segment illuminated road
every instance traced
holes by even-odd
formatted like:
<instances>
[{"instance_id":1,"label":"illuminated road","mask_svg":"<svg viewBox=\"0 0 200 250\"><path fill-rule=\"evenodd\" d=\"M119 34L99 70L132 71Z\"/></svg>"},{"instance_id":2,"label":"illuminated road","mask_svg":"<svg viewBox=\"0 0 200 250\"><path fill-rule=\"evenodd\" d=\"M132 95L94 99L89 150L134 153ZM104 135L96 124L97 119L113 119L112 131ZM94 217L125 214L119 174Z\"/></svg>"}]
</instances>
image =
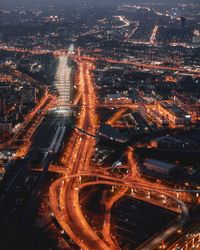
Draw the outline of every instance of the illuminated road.
<instances>
[{"instance_id":1,"label":"illuminated road","mask_svg":"<svg viewBox=\"0 0 200 250\"><path fill-rule=\"evenodd\" d=\"M32 49L26 49L14 47L8 47L7 45L1 44L0 45L0 50L3 50L11 52L23 53L27 53L37 55L50 53L50 51L48 50L40 50L36 49L38 50L34 49L36 50Z\"/></svg>"},{"instance_id":2,"label":"illuminated road","mask_svg":"<svg viewBox=\"0 0 200 250\"><path fill-rule=\"evenodd\" d=\"M72 179L63 183L61 178L51 185L50 190L50 201L52 209L57 219L67 234L83 249L108 249L107 245L96 235L87 223L80 209L77 195L74 188L76 181ZM90 72L94 67L91 63L87 63L80 61L76 61L79 68L78 87L81 94L82 92L82 106L79 118L76 125L80 129L85 131L89 134L96 134L96 132L98 121L96 114L96 97L94 88L92 82L91 74ZM66 173L73 174L79 173L81 171L90 171L90 161L95 143L94 139L85 135L79 136L75 131L71 138L68 146L62 157L62 162L66 165L67 169ZM62 183L59 196L57 197L54 190L57 188L57 184ZM59 207L57 207L57 202L59 202ZM85 107L88 106L89 110Z\"/></svg>"},{"instance_id":3,"label":"illuminated road","mask_svg":"<svg viewBox=\"0 0 200 250\"><path fill-rule=\"evenodd\" d=\"M7 142L0 144L0 149L3 149L12 146L18 140L20 140L29 141L33 133L39 125L44 117L44 116L51 106L52 107L55 103L55 96L46 93L35 108L24 118L24 122L18 127L17 132L13 135L14 136L7 141Z\"/></svg>"},{"instance_id":4,"label":"illuminated road","mask_svg":"<svg viewBox=\"0 0 200 250\"><path fill-rule=\"evenodd\" d=\"M166 199L174 201L180 209L182 215L181 219L176 220L174 224L169 227L148 242L147 242L142 246L137 249L142 249L146 250L153 249L157 246L159 246L161 242L168 238L171 235L176 232L183 225L184 225L187 219L188 215L188 209L186 205L181 201L168 194ZM121 184L122 188L120 192L115 195L111 200L110 204L107 204L107 207L111 206L126 193L129 189L132 190L133 186L131 183L130 186L124 187L124 184ZM144 187L138 183L135 185L136 189L140 189L141 188L144 193L149 192L156 192L158 196L163 194L163 192L158 189ZM98 185L104 184L114 186L113 182L105 181L101 180L103 181L97 180L99 181L86 183L81 186L81 188L83 188L87 186ZM104 224L104 234L106 240L109 239L109 235L112 233L108 231L111 227L110 228L108 220ZM152 202L151 200L147 200L145 199L140 195L135 195L133 192L132 196L134 197L151 203L166 208L158 201ZM113 245L113 242L111 238L111 240L107 242L111 243L112 242L112 245L111 245L113 249L118 249L117 245ZM76 190L78 197L78 190ZM109 215L108 217L105 219L109 219ZM108 229L105 229L106 225ZM115 186L118 187L117 183ZM80 186L79 189L80 191Z\"/></svg>"},{"instance_id":5,"label":"illuminated road","mask_svg":"<svg viewBox=\"0 0 200 250\"><path fill-rule=\"evenodd\" d=\"M188 216L188 210L186 205L181 200L177 198L177 192L190 194L191 193L199 193L199 190L183 190L170 188L158 183L153 183L143 178L140 173L137 163L134 156L134 149L128 148L127 152L129 174L126 178L120 179L104 175L96 172L91 169L90 160L92 156L95 145L95 136L97 132L99 122L96 112L96 107L109 107L122 108L106 123L112 125L126 112L127 108L137 108L138 104L129 104L125 105L115 104L98 104L95 89L93 84L92 71L94 68L94 62L98 60L116 64L130 65L139 68L158 70L167 70L177 72L187 73L200 76L200 71L186 68L169 67L165 66L140 63L126 60L116 60L105 58L94 58L86 56L78 57L74 57L77 65L78 76L77 79L77 96L75 97L74 104L69 104L70 100L70 83L71 69L67 64L70 52L73 55L73 47L66 51L55 51L54 55L59 56L56 77L55 86L58 90L59 94L56 111L58 114L67 115L71 112L71 107L79 107L80 111L74 130L62 155L60 161L65 167L52 166L52 171L59 172L62 176L51 184L49 192L49 196L51 208L55 217L66 234L83 250L100 250L119 249L116 240L112 237L110 221L111 216L110 212L113 205L116 202L123 196L128 194L132 196L176 212L180 214L176 223L172 225L155 237L141 247L146 250L159 246L161 242L165 240L174 233L185 223ZM103 238L100 238L86 220L81 208L79 200L79 196L80 190L87 186L102 185L112 186L113 192L113 196L105 203L106 213L104 219L102 232ZM40 125L43 118L46 113L55 102L55 97L47 93L46 94L35 109L28 114L24 122L19 128L18 132L7 142L0 145L0 149L11 145L17 140L23 138L24 143L17 152L16 157L24 157L28 152L30 140L37 127ZM57 127L51 143L46 150L41 164L44 169L50 162L51 154L57 153L65 133L65 126L64 124ZM8 47L4 45L0 45L0 50L12 51L18 53L41 54L51 53L47 50L33 50ZM200 237L199 233L187 241L188 247L195 247L198 243ZM155 44L159 26L155 25L150 40L150 44ZM130 26L130 23L124 16L118 16L117 19L125 24L118 28ZM138 22L136 26L126 38L129 39L133 36L139 26ZM84 177L91 179L86 183L82 183ZM152 193L156 194L156 200L151 199ZM184 237L177 244L182 245L185 239ZM163 196L165 197L164 202L157 198ZM20 72L15 71L16 75L21 77ZM120 187L120 190L115 192L115 187ZM166 200L171 202L166 205Z\"/></svg>"},{"instance_id":6,"label":"illuminated road","mask_svg":"<svg viewBox=\"0 0 200 250\"><path fill-rule=\"evenodd\" d=\"M130 21L128 20L123 16L116 16L115 18L122 22L124 24L119 26L117 27L120 28L126 27L130 25Z\"/></svg>"},{"instance_id":7,"label":"illuminated road","mask_svg":"<svg viewBox=\"0 0 200 250\"><path fill-rule=\"evenodd\" d=\"M84 242L80 239L85 239L93 245L94 244L93 240L94 240L96 236L94 236L82 213L79 202L79 190L87 186L99 185L103 184L117 187L118 186L125 188L122 192L122 194L116 195L117 197L115 201L127 192L126 186L131 194L134 189L133 196L136 191L136 198L143 199L141 200L147 201L142 195L138 195L137 190L144 193L151 192L156 192L159 196L163 195L164 190L160 190L157 186L156 188L144 185L136 181L131 181L114 178L112 177L94 174L86 175L88 174L75 174L77 175L67 176L53 183L50 190L50 198L54 200L52 200L53 207L53 211L55 215L59 222L62 221L63 218L69 222L64 227L71 225L71 229L73 232L73 234L78 232L73 230L79 229L83 237L76 237L76 242ZM175 211L182 213L182 217L177 220L174 224L165 230L154 239L151 242L151 246L157 246L164 240L179 229L185 222L187 218L188 214L188 210L186 205L181 201L174 197L174 195L167 193L167 189L165 189L167 199L172 201L172 211L176 205ZM70 179L73 179L73 190L69 191L73 194L69 201L71 201L68 209L72 210L73 218L72 220L69 220L69 210L66 209L66 202L65 200L67 196L65 185L68 186L70 182ZM80 178L82 178L85 176L90 176L96 180L92 181L89 181L86 183L81 184ZM162 201L158 200L153 201L149 200L148 201L163 207L165 208L167 207L162 205ZM60 193L60 205L58 204L57 189L58 191L60 186L62 196ZM78 226L74 227L74 220L78 220L79 224ZM96 244L98 245L102 244L100 239L96 239ZM109 233L109 222L107 221L108 228L103 231ZM106 243L110 244L109 238L106 238ZM83 249L94 249L92 248L87 248L87 247ZM176 190L171 189L174 193ZM112 206L113 201L110 203ZM86 237L90 234L89 238ZM115 249L113 245L112 243L113 249ZM60 206L61 212L59 209ZM187 191L190 192L190 190Z\"/></svg>"},{"instance_id":8,"label":"illuminated road","mask_svg":"<svg viewBox=\"0 0 200 250\"><path fill-rule=\"evenodd\" d=\"M123 114L127 111L126 107L125 109L118 110L106 123L107 124L113 126L117 120L119 120Z\"/></svg>"},{"instance_id":9,"label":"illuminated road","mask_svg":"<svg viewBox=\"0 0 200 250\"><path fill-rule=\"evenodd\" d=\"M150 38L150 43L152 44L156 44L156 38L159 27L158 25L155 25Z\"/></svg>"},{"instance_id":10,"label":"illuminated road","mask_svg":"<svg viewBox=\"0 0 200 250\"><path fill-rule=\"evenodd\" d=\"M179 249L186 250L198 250L200 246L200 225L199 223L194 225L193 225L188 229L190 230L186 230L182 236L174 243L170 246L167 248L170 250L175 250Z\"/></svg>"},{"instance_id":11,"label":"illuminated road","mask_svg":"<svg viewBox=\"0 0 200 250\"><path fill-rule=\"evenodd\" d=\"M136 25L134 29L124 37L126 38L125 41L133 41L131 39L135 33L138 29L139 25L139 23L140 22L136 21Z\"/></svg>"},{"instance_id":12,"label":"illuminated road","mask_svg":"<svg viewBox=\"0 0 200 250\"><path fill-rule=\"evenodd\" d=\"M132 65L139 68L149 69L156 70L165 70L174 71L191 74L198 75L199 77L200 73L200 70L194 70L187 68L170 67L166 66L158 65L148 64L130 61L128 60L114 60L114 59L98 57L82 56L81 58L85 60L92 61L92 62L99 61L104 61L109 63L129 65Z\"/></svg>"},{"instance_id":13,"label":"illuminated road","mask_svg":"<svg viewBox=\"0 0 200 250\"><path fill-rule=\"evenodd\" d=\"M141 178L140 173L135 160L133 149L129 148L127 153L129 162L130 174L127 178L121 179L95 173L91 170L90 162L95 144L95 139L76 130L75 129L62 155L60 160L64 167L65 171L61 170L62 177L53 182L50 187L49 194L51 208L55 217L65 232L80 248L89 250L94 249L101 250L114 249L118 248L117 244L112 238L110 230L110 214L105 217L105 223L103 227L103 232L104 238L102 239L98 236L93 229L87 222L79 204L79 192L82 187L89 185L95 185L104 184L114 186L118 185L122 187L122 191L107 203L107 211L109 212L113 204L129 190L130 193L134 193L134 190L139 190L139 194L135 194L137 198L143 199L147 202L151 202L157 205L176 212L182 214L180 220L153 239L151 245L155 247L181 227L185 222L188 214L188 210L185 204L175 196L177 192L191 192L191 190L182 190L169 188L158 183L154 184L146 180ZM97 102L97 98L92 79L92 71L94 68L93 62L80 58L76 58L76 62L78 67L77 82L77 86L78 92L81 97L80 103L80 112L75 126L88 134L95 135L98 127L98 118L96 114L96 108L99 104ZM81 184L81 181L85 175L96 180ZM162 194L167 199L171 201L168 206L159 199ZM157 200L150 199L151 191L157 194ZM59 171L59 166L51 168ZM193 190L194 193L199 191Z\"/></svg>"},{"instance_id":14,"label":"illuminated road","mask_svg":"<svg viewBox=\"0 0 200 250\"><path fill-rule=\"evenodd\" d=\"M21 158L25 157L29 150L31 145L31 140L33 135L38 127L39 127L48 111L54 106L56 101L56 97L52 96L50 100L45 106L46 107L42 107L36 115L36 117L33 117L31 121L31 122L28 123L29 127L28 129L24 129L23 134L24 142L16 152L15 154L15 158Z\"/></svg>"},{"instance_id":15,"label":"illuminated road","mask_svg":"<svg viewBox=\"0 0 200 250\"><path fill-rule=\"evenodd\" d=\"M54 123L54 129L47 140L48 144L46 148L42 148L43 156L39 165L40 167L41 174L36 186L33 191L31 195L29 204L28 208L24 217L24 223L26 223L31 216L35 201L36 201L38 192L40 191L43 182L49 167L52 161L55 157L58 152L63 141L63 138L65 134L67 117L70 113L70 109L65 107L64 103L68 104L70 100L71 70L70 66L67 63L68 58L73 52L73 44L68 51L68 55L64 56L63 55L59 56L58 60L59 62L57 67L56 76L57 81L56 86L58 89L59 95L54 106L54 109L51 109L50 114L51 119Z\"/></svg>"}]
</instances>

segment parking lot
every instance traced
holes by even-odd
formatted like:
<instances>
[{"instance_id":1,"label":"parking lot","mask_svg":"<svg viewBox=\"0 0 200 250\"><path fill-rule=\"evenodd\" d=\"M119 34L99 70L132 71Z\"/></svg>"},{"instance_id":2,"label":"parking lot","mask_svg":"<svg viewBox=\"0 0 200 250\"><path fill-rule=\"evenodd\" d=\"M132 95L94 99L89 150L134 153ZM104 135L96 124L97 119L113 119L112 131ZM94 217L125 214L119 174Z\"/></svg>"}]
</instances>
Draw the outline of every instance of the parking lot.
<instances>
[{"instance_id":1,"label":"parking lot","mask_svg":"<svg viewBox=\"0 0 200 250\"><path fill-rule=\"evenodd\" d=\"M163 228L171 221L176 217L176 214L164 209L142 201L129 197L124 197L115 205L112 211L112 219L113 233L117 238L121 248L124 249L130 249L132 250L137 248L141 244L158 232Z\"/></svg>"}]
</instances>

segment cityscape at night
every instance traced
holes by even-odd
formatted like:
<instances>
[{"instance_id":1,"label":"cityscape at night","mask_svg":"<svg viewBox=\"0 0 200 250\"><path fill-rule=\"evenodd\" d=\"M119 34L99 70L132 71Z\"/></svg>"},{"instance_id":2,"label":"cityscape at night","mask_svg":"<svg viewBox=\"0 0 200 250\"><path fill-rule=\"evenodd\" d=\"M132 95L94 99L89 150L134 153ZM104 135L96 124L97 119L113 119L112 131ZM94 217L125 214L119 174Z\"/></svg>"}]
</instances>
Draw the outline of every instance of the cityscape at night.
<instances>
[{"instance_id":1,"label":"cityscape at night","mask_svg":"<svg viewBox=\"0 0 200 250\"><path fill-rule=\"evenodd\" d=\"M200 0L20 0L0 0L0 250L181 250L200 250Z\"/></svg>"}]
</instances>

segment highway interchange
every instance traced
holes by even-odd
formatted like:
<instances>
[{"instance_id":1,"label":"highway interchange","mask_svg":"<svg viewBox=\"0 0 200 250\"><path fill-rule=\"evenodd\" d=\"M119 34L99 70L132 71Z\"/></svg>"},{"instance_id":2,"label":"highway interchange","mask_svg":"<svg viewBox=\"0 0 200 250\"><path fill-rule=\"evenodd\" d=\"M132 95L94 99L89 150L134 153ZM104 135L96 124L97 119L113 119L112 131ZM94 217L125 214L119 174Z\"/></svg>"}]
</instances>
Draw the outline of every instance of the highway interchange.
<instances>
[{"instance_id":1,"label":"highway interchange","mask_svg":"<svg viewBox=\"0 0 200 250\"><path fill-rule=\"evenodd\" d=\"M57 79L58 88L61 93L56 108L52 109L49 125L50 129L46 131L46 136L41 136L45 129L42 124L38 123L39 129L34 138L35 143L31 146L32 150L28 153L25 149L22 167L16 174L6 191L7 195L1 197L1 209L4 211L8 201L12 195L12 190L16 189L19 180L22 176L29 168L39 150L43 153L40 163L42 173L39 178L38 184L32 193L28 209L24 218L24 223L30 217L38 191L39 191L45 174L48 170L58 172L61 176L52 183L49 190L50 205L54 216L64 231L73 241L77 245L82 249L119 249L119 246L113 238L111 230L110 219L111 208L119 199L125 195L129 195L166 208L180 214L177 222L158 234L155 238L145 244L141 249L154 249L159 246L171 235L176 232L183 226L187 219L188 215L188 208L182 200L177 198L177 193L184 193L185 197L198 194L199 190L176 189L152 182L143 178L138 170L137 163L134 158L134 148L127 148L129 175L123 179L116 178L108 175L106 171L100 174L96 170L92 168L90 161L95 147L95 136L89 135L96 135L99 126L99 122L96 108L100 105L93 82L92 72L95 68L95 64L96 58L82 57L78 55L74 56L72 50L64 56L63 51L59 59L60 63L58 68ZM102 184L109 186L113 191L117 188L118 192L113 192L112 198L105 204L106 208L106 213L102 233L103 237L99 237L87 221L81 209L79 198L79 194L82 189L87 186L97 186ZM75 129L72 133L61 155L61 159L62 166L50 166L61 145L63 140L67 125L66 118L70 106L69 102L70 90L69 86L70 70L67 65L68 56L73 58L77 68L76 85L78 93L75 99L75 107L79 103L80 111L75 125ZM32 120L37 112L44 104L47 99L43 99L33 112L27 117L28 121ZM151 199L151 194L156 194L158 198L163 195L170 205L168 207L158 199ZM52 106L45 106L43 117ZM129 63L127 62L117 62L109 60L110 63ZM198 74L200 73L192 70L191 74ZM40 138L48 138L48 143L43 140ZM26 120L23 125L22 130L26 125ZM52 96L51 98L55 104L55 100ZM51 97L47 94L45 98ZM142 68L148 65L141 65ZM195 239L199 236L194 235ZM66 97L67 101L62 99ZM26 51L19 51L23 53ZM39 51L37 53L44 53Z\"/></svg>"},{"instance_id":2,"label":"highway interchange","mask_svg":"<svg viewBox=\"0 0 200 250\"><path fill-rule=\"evenodd\" d=\"M171 226L145 245L142 249L153 249L157 247L166 239L182 227L187 220L188 212L187 206L180 200L176 197L178 192L190 193L190 190L176 190L157 184L150 183L142 178L138 172L134 158L130 164L130 170L131 174L125 180L99 175L93 171L90 162L95 143L94 137L89 134L95 135L98 127L98 120L96 112L96 108L98 104L97 99L92 80L92 69L94 69L94 64L87 58L81 58L75 57L78 68L78 76L77 87L82 97L81 101L79 118L75 126L80 129L74 131L66 148L63 153L62 162L67 170L63 173L61 178L51 184L49 194L51 207L54 215L65 232L76 244L83 249L119 249L119 246L113 241L110 223L110 210L113 204L120 198L128 192L133 194L136 189L142 190L143 194L157 193L157 195L164 195L166 199L171 201L171 207L167 208L182 214L180 221ZM82 211L79 201L79 193L82 188L86 186L100 185L101 183L112 187L121 186L123 192L113 197L108 206L106 216L103 232L104 238L100 238L94 231L92 227L88 223ZM84 176L90 177L94 180L85 183L81 181ZM159 206L162 206L159 201L144 199L149 202L153 202ZM137 198L142 199L142 195L137 195ZM194 193L198 193L198 190L193 190Z\"/></svg>"}]
</instances>

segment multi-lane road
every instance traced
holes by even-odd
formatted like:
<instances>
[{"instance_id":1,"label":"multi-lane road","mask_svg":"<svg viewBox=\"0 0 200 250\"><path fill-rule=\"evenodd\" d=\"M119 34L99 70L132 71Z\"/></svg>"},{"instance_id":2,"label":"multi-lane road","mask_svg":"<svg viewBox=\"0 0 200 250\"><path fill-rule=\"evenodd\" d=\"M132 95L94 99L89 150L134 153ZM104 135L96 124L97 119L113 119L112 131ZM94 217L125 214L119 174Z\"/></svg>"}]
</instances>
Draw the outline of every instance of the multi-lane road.
<instances>
[{"instance_id":1,"label":"multi-lane road","mask_svg":"<svg viewBox=\"0 0 200 250\"><path fill-rule=\"evenodd\" d=\"M188 68L180 67L172 67L161 65L157 65L145 63L135 62L137 61L125 60L117 60L109 58L97 57L93 57L84 55L83 54L82 59L87 60L93 62L97 61L101 61L109 63L116 64L131 65L137 68L147 69L154 70L165 70L175 72L185 73L198 76L200 75L200 71Z\"/></svg>"},{"instance_id":2,"label":"multi-lane road","mask_svg":"<svg viewBox=\"0 0 200 250\"><path fill-rule=\"evenodd\" d=\"M80 247L88 250L95 249L99 250L108 249L118 249L118 244L112 238L110 222L110 211L113 204L127 192L135 192L132 190L140 190L140 194L136 196L142 199L161 206L160 200L152 200L145 196L154 193L161 194L171 201L169 209L182 214L181 220L175 225L171 226L151 241L151 249L158 245L170 235L177 231L179 227L183 225L188 215L188 210L184 203L175 197L177 192L186 192L186 190L177 190L149 182L141 177L135 161L133 152L129 149L128 153L128 157L130 172L130 176L124 179L119 179L99 174L92 169L90 162L93 152L95 144L95 136L97 132L99 122L96 109L99 105L93 82L92 72L96 58L76 56L74 59L77 65L77 76L76 80L78 93L75 99L75 107L80 101L80 109L74 131L71 136L63 152L60 160L64 166L61 172L62 176L52 183L50 187L49 194L51 208L55 217L66 234ZM66 116L70 114L71 70L68 64L68 56L73 56L73 46L69 48L69 55L62 54L58 59L58 69L57 67L55 86L59 93L57 106L53 113L57 115L51 116L49 125L51 129L47 130L43 122L33 139L32 150L27 154L19 171L9 186L1 199L2 208L0 211L6 212L6 207L12 195L12 191L17 187L20 180L33 162L39 151L43 152L40 161L40 167L42 171L37 184L32 193L28 208L25 214L24 221L28 220L33 210L35 199L43 181L44 176L58 151L65 135L66 125ZM103 234L104 238L100 238L86 220L79 202L79 191L86 186L102 185L101 184L109 186L117 185L122 187L121 191L112 197L107 205L107 214L103 228ZM137 64L130 62L107 59L102 59L111 63L125 63L140 67L165 69L182 72L189 72L193 74L200 74L199 72L185 69L173 68L168 68L160 66ZM83 176L87 176L91 180L87 183L81 183ZM117 112L116 117L109 121L112 125L120 114ZM47 146L42 146L47 138L48 138ZM31 113L31 119L35 115ZM199 191L193 190L194 193Z\"/></svg>"},{"instance_id":3,"label":"multi-lane road","mask_svg":"<svg viewBox=\"0 0 200 250\"><path fill-rule=\"evenodd\" d=\"M77 195L76 188L77 182L74 178L67 181L63 181L63 177L59 179L55 181L50 188L50 203L55 216L65 231L78 245L84 249L108 249L108 247L93 231L87 223L83 215L79 205L79 198ZM90 70L91 71L94 67L92 63L77 61L77 64L79 69L78 86L82 96L82 105L79 118L76 125L80 129L90 134L96 134L98 120L95 109L97 101ZM90 172L90 161L95 143L94 138L80 133L75 130L67 148L63 155L63 162L67 168L65 175L66 176L79 173L82 171Z\"/></svg>"},{"instance_id":4,"label":"multi-lane road","mask_svg":"<svg viewBox=\"0 0 200 250\"><path fill-rule=\"evenodd\" d=\"M178 230L185 222L188 214L188 210L184 203L176 198L176 192L187 192L184 190L177 190L163 186L159 184L154 184L146 180L142 179L135 163L133 152L129 151L130 171L130 179L118 179L109 177L101 176L94 172L90 164L90 160L94 149L95 142L94 138L88 135L95 135L98 127L98 118L96 112L96 107L98 106L96 93L92 81L92 70L94 66L92 62L81 57L75 58L78 68L77 86L81 100L79 116L75 127L80 128L74 131L62 155L61 160L65 167L65 171L61 171L62 177L54 182L50 187L49 195L50 197L50 204L54 215L67 235L82 249L116 249L119 247L112 241L111 232L106 227L110 228L108 217L104 226L104 235L107 235L107 239L100 238L94 231L85 218L79 202L79 192L82 187L81 178L88 175L92 178L96 178L95 181L85 184L85 186L90 185L97 185L101 184L110 185L119 185L125 188L138 188L143 190L143 195L138 196L145 201L150 201L157 205L167 207L159 200L152 200L148 198L142 198L145 195L155 192L160 195L164 195L168 199L172 201L169 209L183 214L182 219L176 225L172 225L154 239L151 243L152 248L158 245L169 236ZM101 177L105 179L101 181L99 180ZM80 131L86 131L82 134ZM199 191L193 190L194 193ZM121 197L121 193L117 197ZM107 177L110 180L105 180Z\"/></svg>"}]
</instances>

